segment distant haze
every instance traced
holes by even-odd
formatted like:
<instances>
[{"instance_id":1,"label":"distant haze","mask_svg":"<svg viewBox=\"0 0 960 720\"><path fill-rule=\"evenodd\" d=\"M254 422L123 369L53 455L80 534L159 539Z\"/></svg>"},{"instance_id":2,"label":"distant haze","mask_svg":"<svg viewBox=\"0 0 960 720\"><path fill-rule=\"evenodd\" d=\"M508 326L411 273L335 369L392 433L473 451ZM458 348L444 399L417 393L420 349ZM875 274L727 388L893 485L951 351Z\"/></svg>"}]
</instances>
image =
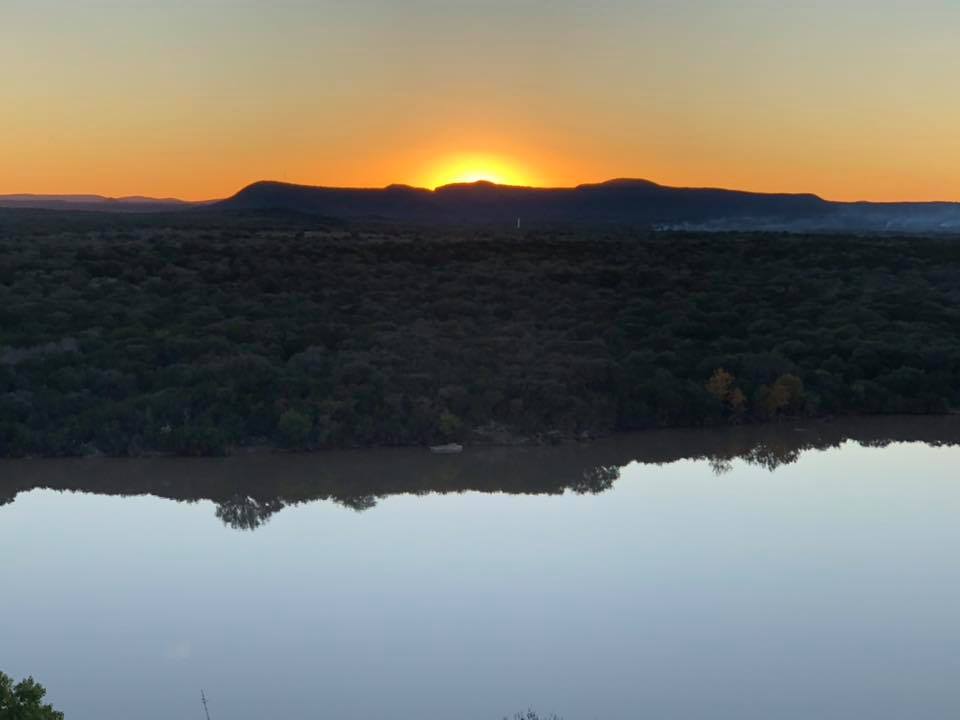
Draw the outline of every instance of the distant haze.
<instances>
[{"instance_id":1,"label":"distant haze","mask_svg":"<svg viewBox=\"0 0 960 720\"><path fill-rule=\"evenodd\" d=\"M427 187L458 179L486 179L546 186L569 186L616 177L654 177L669 185L734 187L763 192L812 192L833 200L959 200L960 189L960 98L955 85L960 72L960 3L937 0L839 0L796 3L708 0L486 0L360 0L356 2L267 0L4 0L0 25L0 63L5 69L0 131L0 193L60 193L205 199L225 196L260 177L317 185L380 187L396 181Z\"/></svg>"}]
</instances>

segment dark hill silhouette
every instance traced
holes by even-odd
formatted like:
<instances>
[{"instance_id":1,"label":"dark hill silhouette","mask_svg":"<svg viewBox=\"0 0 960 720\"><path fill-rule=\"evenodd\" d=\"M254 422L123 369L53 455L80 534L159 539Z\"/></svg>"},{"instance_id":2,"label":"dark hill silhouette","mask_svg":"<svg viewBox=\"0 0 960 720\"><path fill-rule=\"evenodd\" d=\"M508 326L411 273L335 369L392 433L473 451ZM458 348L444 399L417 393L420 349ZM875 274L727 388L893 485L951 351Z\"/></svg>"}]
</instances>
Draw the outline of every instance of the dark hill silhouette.
<instances>
[{"instance_id":1,"label":"dark hill silhouette","mask_svg":"<svg viewBox=\"0 0 960 720\"><path fill-rule=\"evenodd\" d=\"M546 224L623 224L695 230L774 230L821 231L960 232L960 203L832 203L812 194L771 194L707 188L678 188L663 186L647 180L620 179L597 184L586 184L571 188L541 188L495 185L489 182L445 185L433 191L396 185L381 189L357 189L316 187L265 181L255 183L212 207L228 210L286 210L345 219L375 219L423 223L483 223L512 224L519 216L528 228Z\"/></svg>"},{"instance_id":2,"label":"dark hill silhouette","mask_svg":"<svg viewBox=\"0 0 960 720\"><path fill-rule=\"evenodd\" d=\"M497 185L487 182L447 185L432 191L394 185L383 189L354 189L315 187L272 182L254 183L214 207L233 210L284 209L342 218L375 218L421 222L513 222L519 217L532 222L657 224L683 222L700 222L735 216L789 219L824 215L830 211L830 204L813 195L779 195L708 189L667 188L645 180L616 180L600 184L584 185L573 188L539 188Z\"/></svg>"}]
</instances>

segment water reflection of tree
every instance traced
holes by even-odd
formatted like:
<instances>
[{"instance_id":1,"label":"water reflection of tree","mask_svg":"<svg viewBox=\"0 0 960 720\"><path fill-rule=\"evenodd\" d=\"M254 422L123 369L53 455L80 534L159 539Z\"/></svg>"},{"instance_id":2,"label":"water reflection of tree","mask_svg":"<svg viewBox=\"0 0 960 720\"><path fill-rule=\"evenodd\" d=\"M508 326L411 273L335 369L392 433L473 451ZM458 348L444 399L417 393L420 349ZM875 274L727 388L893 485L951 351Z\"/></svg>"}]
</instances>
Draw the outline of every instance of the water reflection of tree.
<instances>
[{"instance_id":1,"label":"water reflection of tree","mask_svg":"<svg viewBox=\"0 0 960 720\"><path fill-rule=\"evenodd\" d=\"M276 513L286 505L280 498L272 498L265 500L260 500L249 496L235 495L229 499L218 503L215 515L226 525L234 529L243 530L254 530L262 526Z\"/></svg>"},{"instance_id":2,"label":"water reflection of tree","mask_svg":"<svg viewBox=\"0 0 960 720\"><path fill-rule=\"evenodd\" d=\"M228 499L217 502L216 516L227 526L239 530L254 530L262 526L275 514L289 504L280 497L266 499L240 494L236 494ZM583 470L581 475L567 485L569 489L578 494L600 494L611 489L620 476L621 467L614 465L603 465ZM308 498L314 500L327 499L360 513L375 508L380 500L380 496L373 494L337 495L325 497ZM419 491L414 494L427 495L429 491Z\"/></svg>"},{"instance_id":3,"label":"water reflection of tree","mask_svg":"<svg viewBox=\"0 0 960 720\"><path fill-rule=\"evenodd\" d=\"M150 495L188 502L211 500L217 503L216 516L229 527L244 531L259 528L285 506L327 500L361 513L376 507L381 499L400 494L419 496L469 492L520 494L602 493L611 489L630 462L658 466L689 459L708 464L716 476L728 474L739 462L771 471L798 461L805 450L838 448L849 442L878 449L895 442L922 442L934 446L960 445L960 418L912 420L856 419L795 425L782 423L753 428L658 432L557 448L479 448L459 456L437 457L405 451L379 451L318 456L316 461L300 456L257 456L214 463L177 463L172 471L166 461L102 464L71 460L68 473L57 461L42 465L31 463L10 465L0 485L0 507L12 503L19 493L38 488L125 496Z\"/></svg>"},{"instance_id":4,"label":"water reflection of tree","mask_svg":"<svg viewBox=\"0 0 960 720\"><path fill-rule=\"evenodd\" d=\"M766 442L759 443L741 456L748 464L760 466L772 472L782 466L792 464L799 460L801 453L801 448L797 446L789 446L781 442Z\"/></svg>"},{"instance_id":5,"label":"water reflection of tree","mask_svg":"<svg viewBox=\"0 0 960 720\"><path fill-rule=\"evenodd\" d=\"M462 491L468 487L457 487L459 474L449 467L436 476L432 476L420 486L396 488L391 492L354 494L335 494L319 493L313 496L264 498L239 493L218 503L216 515L226 526L240 530L254 530L262 526L275 514L290 504L322 500L332 501L359 513L375 508L381 498L396 492L406 492L421 496L453 489ZM754 438L745 442L735 436L731 437L729 444L711 454L699 455L700 459L706 459L714 475L721 476L733 471L735 460L742 460L749 465L761 467L772 472L780 467L797 462L802 454L812 444L797 442L791 436L775 436L758 439ZM600 494L611 490L620 477L622 468L629 462L625 461L621 464L600 464L583 469L569 468L570 480L558 475L556 484L549 489L539 488L531 492L552 492L569 490L577 494ZM860 441L864 445L883 447L890 442L884 440ZM13 500L0 496L0 505Z\"/></svg>"},{"instance_id":6,"label":"water reflection of tree","mask_svg":"<svg viewBox=\"0 0 960 720\"><path fill-rule=\"evenodd\" d=\"M331 498L336 502L347 508L360 512L372 509L377 505L378 497L374 495L362 495L358 496L344 496Z\"/></svg>"},{"instance_id":7,"label":"water reflection of tree","mask_svg":"<svg viewBox=\"0 0 960 720\"><path fill-rule=\"evenodd\" d=\"M730 457L713 456L708 459L709 464L713 473L718 477L730 472L733 468L733 462Z\"/></svg>"},{"instance_id":8,"label":"water reflection of tree","mask_svg":"<svg viewBox=\"0 0 960 720\"><path fill-rule=\"evenodd\" d=\"M717 476L722 476L732 471L734 466L734 460L740 459L749 465L760 467L772 472L780 467L798 462L804 447L788 445L787 442L764 440L745 448L741 448L720 454L711 455L706 458L713 473Z\"/></svg>"},{"instance_id":9,"label":"water reflection of tree","mask_svg":"<svg viewBox=\"0 0 960 720\"><path fill-rule=\"evenodd\" d=\"M570 483L570 489L577 494L598 494L611 489L620 476L621 467L610 465L612 466L599 466L584 470L580 478Z\"/></svg>"},{"instance_id":10,"label":"water reflection of tree","mask_svg":"<svg viewBox=\"0 0 960 720\"><path fill-rule=\"evenodd\" d=\"M270 520L273 515L288 505L282 498L261 499L239 494L217 503L216 515L226 526L239 530L256 530ZM357 496L342 496L327 498L347 508L360 512L372 509L376 506L379 498L374 495L359 495ZM320 500L326 498L318 497L312 500Z\"/></svg>"}]
</instances>

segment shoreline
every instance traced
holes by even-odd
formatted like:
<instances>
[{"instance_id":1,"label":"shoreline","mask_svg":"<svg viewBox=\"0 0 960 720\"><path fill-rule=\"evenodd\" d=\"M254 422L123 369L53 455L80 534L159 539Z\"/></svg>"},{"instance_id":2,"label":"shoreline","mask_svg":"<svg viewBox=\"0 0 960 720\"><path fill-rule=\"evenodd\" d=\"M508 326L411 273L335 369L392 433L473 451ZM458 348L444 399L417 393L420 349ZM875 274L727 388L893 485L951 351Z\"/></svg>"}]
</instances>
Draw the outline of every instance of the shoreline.
<instances>
[{"instance_id":1,"label":"shoreline","mask_svg":"<svg viewBox=\"0 0 960 720\"><path fill-rule=\"evenodd\" d=\"M627 440L652 439L670 435L680 436L703 435L752 435L775 434L781 431L805 432L813 428L833 426L849 430L852 426L902 422L947 421L953 418L960 418L960 410L943 413L883 413L790 417L784 417L773 420L691 426L672 426L620 431L574 435L550 431L533 436L514 435L509 439L498 441L478 441L467 438L456 441L462 445L462 453L431 453L431 446L422 444L360 445L346 447L288 448L266 444L232 447L219 454L186 454L149 450L137 454L115 455L99 452L69 455L0 456L0 463L20 461L95 460L151 460L155 459L200 460L232 459L248 457L294 456L319 458L348 453L383 451L419 451L438 458L467 456L476 451L551 449L568 449ZM956 440L960 444L960 421Z\"/></svg>"}]
</instances>

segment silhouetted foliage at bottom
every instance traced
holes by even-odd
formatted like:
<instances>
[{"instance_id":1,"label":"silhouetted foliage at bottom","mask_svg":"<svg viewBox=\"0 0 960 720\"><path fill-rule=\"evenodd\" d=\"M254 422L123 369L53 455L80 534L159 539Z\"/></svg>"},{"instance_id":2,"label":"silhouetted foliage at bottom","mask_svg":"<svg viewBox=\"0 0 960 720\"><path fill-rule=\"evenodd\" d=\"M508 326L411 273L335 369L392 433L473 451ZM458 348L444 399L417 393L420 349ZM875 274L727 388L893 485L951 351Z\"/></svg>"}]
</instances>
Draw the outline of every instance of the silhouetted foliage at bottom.
<instances>
[{"instance_id":1,"label":"silhouetted foliage at bottom","mask_svg":"<svg viewBox=\"0 0 960 720\"><path fill-rule=\"evenodd\" d=\"M64 716L62 712L55 711L51 705L42 703L47 691L39 684L31 677L14 684L12 679L0 671L0 720L63 720Z\"/></svg>"},{"instance_id":2,"label":"silhouetted foliage at bottom","mask_svg":"<svg viewBox=\"0 0 960 720\"><path fill-rule=\"evenodd\" d=\"M471 442L493 429L498 437L544 443L634 429L745 423L794 417L873 413L941 413L960 407L960 246L954 238L877 238L746 234L657 234L613 228L510 233L371 226L322 227L307 220L214 221L93 217L71 226L30 215L0 234L0 456L136 455L155 451L185 455L219 455L247 445L299 449Z\"/></svg>"}]
</instances>

